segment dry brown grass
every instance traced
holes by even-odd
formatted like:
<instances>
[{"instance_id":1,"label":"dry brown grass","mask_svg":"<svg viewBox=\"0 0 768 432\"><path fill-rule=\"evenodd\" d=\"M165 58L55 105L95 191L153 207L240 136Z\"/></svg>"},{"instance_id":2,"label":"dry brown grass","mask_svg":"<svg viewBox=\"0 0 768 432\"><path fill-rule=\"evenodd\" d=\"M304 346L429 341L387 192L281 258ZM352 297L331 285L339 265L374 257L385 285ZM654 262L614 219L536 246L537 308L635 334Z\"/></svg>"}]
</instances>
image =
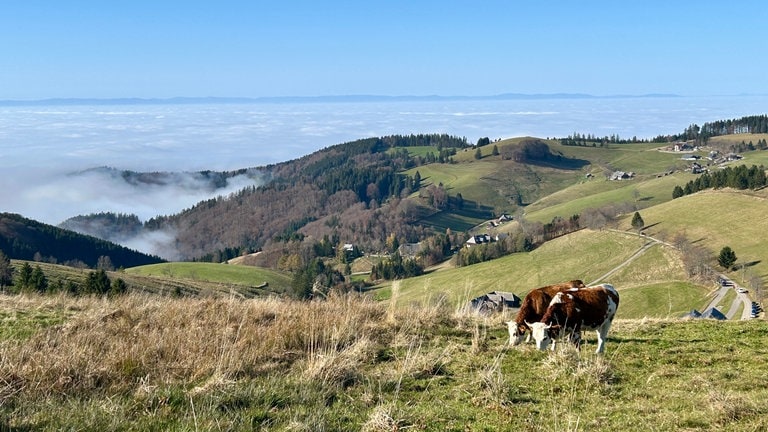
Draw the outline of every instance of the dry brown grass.
<instances>
[{"instance_id":1,"label":"dry brown grass","mask_svg":"<svg viewBox=\"0 0 768 432\"><path fill-rule=\"evenodd\" d=\"M641 424L662 424L656 431L725 426L731 430L759 430L765 423L759 413L765 411L763 346L766 332L761 322L719 323L654 320L617 320L606 355L595 355L562 343L555 353L538 352L530 345L509 348L504 316L484 317L457 312L440 299L419 308L397 307L355 295L330 297L322 301L304 302L281 299L186 299L133 295L112 299L80 298L0 297L0 313L23 316L32 310L65 317L20 336L0 338L0 428L31 430L392 430L459 430L471 423L474 430L497 430L513 424L512 430L645 430ZM740 383L732 365L740 363L758 385ZM721 345L732 349L722 354Z\"/></svg>"},{"instance_id":2,"label":"dry brown grass","mask_svg":"<svg viewBox=\"0 0 768 432\"><path fill-rule=\"evenodd\" d=\"M9 340L0 345L0 386L5 397L22 387L27 392L69 395L99 389L114 392L134 391L141 386L154 386L178 383L196 383L198 392L215 383L244 376L253 376L299 364L307 377L335 381L348 379L357 363L371 356L371 338L385 337L391 330L382 327L383 305L360 298L340 298L335 301L307 303L281 299L242 300L238 299L175 299L141 295L131 295L119 299L71 298L65 297L41 298L2 297L3 308L28 307L33 303L42 307L51 302L59 302L53 307L70 312L75 316L65 323L37 333L28 340L19 341Z\"/></svg>"},{"instance_id":3,"label":"dry brown grass","mask_svg":"<svg viewBox=\"0 0 768 432\"><path fill-rule=\"evenodd\" d=\"M415 343L422 333L420 328L432 326L436 320L449 319L439 305L414 311L407 308L388 308L387 304L352 295L334 297L326 301L306 302L273 298L260 299L168 298L146 295L131 295L116 299L19 296L0 298L4 310L45 307L67 312L72 317L64 323L36 333L29 340L7 340L0 345L0 402L23 392L27 396L86 394L97 390L109 393L136 394L167 385L186 385L193 395L213 391L241 378L259 376L278 371L290 371L303 379L316 381L324 385L349 385L356 382L360 365L371 360L378 346L409 347L398 373L429 374L444 368L445 353L423 353Z\"/></svg>"}]
</instances>

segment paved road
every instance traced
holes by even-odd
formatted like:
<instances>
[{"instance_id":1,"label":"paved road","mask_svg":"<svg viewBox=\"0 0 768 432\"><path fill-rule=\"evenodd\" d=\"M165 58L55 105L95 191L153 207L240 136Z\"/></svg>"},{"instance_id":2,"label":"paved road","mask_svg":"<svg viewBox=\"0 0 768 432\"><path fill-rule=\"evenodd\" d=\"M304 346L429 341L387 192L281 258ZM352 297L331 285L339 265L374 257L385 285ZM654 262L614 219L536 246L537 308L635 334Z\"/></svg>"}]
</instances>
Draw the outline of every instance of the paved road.
<instances>
[{"instance_id":1,"label":"paved road","mask_svg":"<svg viewBox=\"0 0 768 432\"><path fill-rule=\"evenodd\" d=\"M728 308L728 310L720 310L728 319L739 319L746 320L751 319L751 300L747 293L737 293L736 297ZM719 274L720 279L730 283L731 284L721 285L712 301L708 305L705 309L706 310L713 307L717 307L721 301L723 297L727 294L729 290L738 290L740 287L733 281L725 276L726 275ZM743 305L742 313L740 317L735 317L737 311L740 305Z\"/></svg>"}]
</instances>

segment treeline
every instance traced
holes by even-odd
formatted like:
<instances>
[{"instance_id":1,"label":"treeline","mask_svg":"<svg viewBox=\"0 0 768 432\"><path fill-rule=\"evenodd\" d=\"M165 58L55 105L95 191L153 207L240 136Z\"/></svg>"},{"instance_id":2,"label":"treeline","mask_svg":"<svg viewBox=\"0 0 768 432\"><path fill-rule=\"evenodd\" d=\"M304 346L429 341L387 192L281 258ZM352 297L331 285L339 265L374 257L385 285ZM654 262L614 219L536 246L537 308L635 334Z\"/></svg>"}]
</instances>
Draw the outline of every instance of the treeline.
<instances>
[{"instance_id":1,"label":"treeline","mask_svg":"<svg viewBox=\"0 0 768 432\"><path fill-rule=\"evenodd\" d=\"M459 266L467 266L495 259L512 253L529 251L533 249L534 247L530 236L522 232L516 232L498 241L461 248L456 255L456 264Z\"/></svg>"},{"instance_id":2,"label":"treeline","mask_svg":"<svg viewBox=\"0 0 768 432\"><path fill-rule=\"evenodd\" d=\"M440 149L448 147L455 148L466 148L471 146L465 137L459 137L446 134L412 134L408 135L395 135L379 138L381 141L390 147L434 146Z\"/></svg>"},{"instance_id":3,"label":"treeline","mask_svg":"<svg viewBox=\"0 0 768 432\"><path fill-rule=\"evenodd\" d=\"M754 116L747 116L737 119L722 120L713 122L704 123L698 134L705 139L714 136L744 133L768 133L768 115L756 115Z\"/></svg>"},{"instance_id":4,"label":"treeline","mask_svg":"<svg viewBox=\"0 0 768 432\"><path fill-rule=\"evenodd\" d=\"M423 274L423 266L418 263L415 259L403 258L397 251L395 253L384 259L372 267L370 276L371 280L377 280L381 279L392 280L418 276Z\"/></svg>"},{"instance_id":5,"label":"treeline","mask_svg":"<svg viewBox=\"0 0 768 432\"><path fill-rule=\"evenodd\" d=\"M164 262L161 258L141 253L107 241L25 218L16 214L0 213L0 248L13 259L67 264L72 263L81 263L88 267L94 268L98 265L99 257L108 256L116 267L129 267Z\"/></svg>"},{"instance_id":6,"label":"treeline","mask_svg":"<svg viewBox=\"0 0 768 432\"><path fill-rule=\"evenodd\" d=\"M735 153L742 153L748 151L760 150L764 150L768 149L768 141L765 139L759 139L756 146L752 141L746 142L742 140L740 143L730 145L730 150Z\"/></svg>"},{"instance_id":7,"label":"treeline","mask_svg":"<svg viewBox=\"0 0 768 432\"><path fill-rule=\"evenodd\" d=\"M768 133L768 115L756 115L752 116L747 116L736 119L721 120L705 123L701 126L694 124L689 125L682 133L674 135L659 136L658 138L667 142L682 141L693 141L699 144L706 144L709 138L717 136L747 133Z\"/></svg>"},{"instance_id":8,"label":"treeline","mask_svg":"<svg viewBox=\"0 0 768 432\"><path fill-rule=\"evenodd\" d=\"M620 144L641 143L656 142L657 137L653 140L638 139L635 135L629 139L622 138L617 134L608 135L600 137L590 133L584 134L574 132L574 133L564 138L560 138L559 140L562 145L571 146L594 147L603 147L607 144Z\"/></svg>"},{"instance_id":9,"label":"treeline","mask_svg":"<svg viewBox=\"0 0 768 432\"><path fill-rule=\"evenodd\" d=\"M750 168L745 165L740 165L735 167L727 167L721 170L705 172L694 180L689 181L684 187L675 186L672 195L673 199L692 194L702 190L713 188L718 189L729 187L741 190L750 189L757 189L768 185L768 179L766 176L764 167L753 165Z\"/></svg>"},{"instance_id":10,"label":"treeline","mask_svg":"<svg viewBox=\"0 0 768 432\"><path fill-rule=\"evenodd\" d=\"M574 133L559 140L562 145L600 147L610 144L647 143L654 142L663 143L681 141L694 141L698 144L704 144L710 137L725 135L747 133L768 133L768 115L755 115L742 117L737 119L721 120L705 123L701 126L694 124L689 125L684 131L678 134L664 135L659 135L649 140L639 139L635 136L630 139L622 139L617 134L601 137L592 134Z\"/></svg>"},{"instance_id":11,"label":"treeline","mask_svg":"<svg viewBox=\"0 0 768 432\"><path fill-rule=\"evenodd\" d=\"M445 148L437 150L437 155L431 151L422 156L416 155L412 157L412 163L405 166L405 168L412 168L410 167L434 163L454 163L453 155L454 157L457 153L456 148L453 147L449 148Z\"/></svg>"},{"instance_id":12,"label":"treeline","mask_svg":"<svg viewBox=\"0 0 768 432\"><path fill-rule=\"evenodd\" d=\"M83 282L78 282L71 280L63 280L59 278L50 281L39 265L32 266L29 262L24 262L19 268L14 268L6 254L0 250L0 292L6 293L36 293L40 294L63 293L74 295L118 295L127 292L127 285L122 278L110 279L105 270L101 269L90 271Z\"/></svg>"}]
</instances>

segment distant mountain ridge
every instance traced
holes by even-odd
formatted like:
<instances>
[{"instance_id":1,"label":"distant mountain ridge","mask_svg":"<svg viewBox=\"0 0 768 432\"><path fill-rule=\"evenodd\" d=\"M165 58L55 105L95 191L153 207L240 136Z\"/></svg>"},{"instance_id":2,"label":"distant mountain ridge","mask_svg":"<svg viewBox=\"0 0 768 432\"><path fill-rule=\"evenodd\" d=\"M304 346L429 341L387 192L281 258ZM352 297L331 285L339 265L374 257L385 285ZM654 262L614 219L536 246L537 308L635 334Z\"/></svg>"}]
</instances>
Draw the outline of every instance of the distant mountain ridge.
<instances>
[{"instance_id":1,"label":"distant mountain ridge","mask_svg":"<svg viewBox=\"0 0 768 432\"><path fill-rule=\"evenodd\" d=\"M0 100L0 106L37 106L60 105L162 105L185 104L237 104L260 103L363 102L439 101L460 100L531 100L554 99L600 99L623 98L659 98L682 97L676 94L646 94L634 95L622 94L601 96L579 93L501 93L503 94L474 96L460 95L400 95L396 96L378 95L343 95L307 96L251 97L183 97L161 98L55 98L31 100Z\"/></svg>"}]
</instances>

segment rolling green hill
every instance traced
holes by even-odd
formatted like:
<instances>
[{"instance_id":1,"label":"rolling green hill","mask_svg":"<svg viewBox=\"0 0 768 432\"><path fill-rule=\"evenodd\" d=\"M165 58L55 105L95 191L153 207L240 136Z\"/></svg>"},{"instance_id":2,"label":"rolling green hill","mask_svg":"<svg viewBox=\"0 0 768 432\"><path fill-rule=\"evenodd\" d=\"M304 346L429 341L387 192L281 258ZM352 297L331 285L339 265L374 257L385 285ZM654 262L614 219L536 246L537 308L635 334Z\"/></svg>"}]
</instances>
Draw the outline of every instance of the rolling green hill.
<instances>
[{"instance_id":1,"label":"rolling green hill","mask_svg":"<svg viewBox=\"0 0 768 432\"><path fill-rule=\"evenodd\" d=\"M614 231L594 231L585 229L551 241L529 253L520 253L470 266L437 271L418 277L386 284L374 291L379 298L391 298L398 304L445 302L457 308L463 307L470 299L493 290L513 292L522 298L527 292L536 287L573 279L582 279L585 283L608 282L613 284L627 301L623 301L618 314L620 318L678 317L695 308L701 308L706 304L709 288L688 281L677 250L661 244L654 245L645 253L605 279L604 275L630 258L644 246L646 239L636 235Z\"/></svg>"},{"instance_id":2,"label":"rolling green hill","mask_svg":"<svg viewBox=\"0 0 768 432\"><path fill-rule=\"evenodd\" d=\"M404 173L414 175L418 170L424 186L442 184L451 196L461 195L463 199L489 206L496 215L506 212L515 213L519 201L526 205L525 212L529 219L545 223L557 216L567 218L587 208L596 208L608 203L635 202L642 208L670 200L672 189L689 181L694 176L684 171L691 163L681 160L681 153L661 151L659 143L612 144L601 147L563 146L558 140L540 140L549 146L552 153L561 155L569 160L587 162L582 167L519 163L504 158L505 148L514 148L530 137L503 140L481 148L484 157L476 161L472 150L461 151L453 158L458 162L451 164L433 164L412 168ZM456 231L464 231L468 225L481 223L489 217L480 214L472 215L469 220L457 216L455 224L451 223L453 213L459 213L457 209L440 215L440 223L432 224L441 227L446 226ZM606 176L616 170L635 172L636 176L632 181L607 181ZM500 149L500 156L491 155L493 145ZM432 223L428 217L425 222Z\"/></svg>"},{"instance_id":3,"label":"rolling green hill","mask_svg":"<svg viewBox=\"0 0 768 432\"><path fill-rule=\"evenodd\" d=\"M649 228L645 230L649 235L670 238L679 233L697 245L705 247L715 257L725 245L731 247L737 255L737 265L746 264L744 269L734 273L732 277L743 280L746 285L748 275L755 275L763 279L768 272L768 250L765 246L766 232L768 232L768 191L764 189L757 192L729 190L708 190L673 200L642 210L641 215ZM625 218L620 225L626 229L629 225L629 219Z\"/></svg>"},{"instance_id":4,"label":"rolling green hill","mask_svg":"<svg viewBox=\"0 0 768 432\"><path fill-rule=\"evenodd\" d=\"M556 216L567 218L588 208L598 208L607 204L628 202L642 208L666 202L672 199L672 191L677 184L681 186L696 177L690 173L681 172L660 177L639 178L627 181L612 181L602 178L590 178L546 196L526 207L526 218L544 223L551 221Z\"/></svg>"},{"instance_id":5,"label":"rolling green hill","mask_svg":"<svg viewBox=\"0 0 768 432\"><path fill-rule=\"evenodd\" d=\"M709 190L674 200L671 193L675 186L682 186L698 176L682 170L691 163L680 159L681 154L667 151L656 144L625 144L602 147L569 147L550 140L552 151L592 162L553 192L542 196L525 208L525 219L545 223L557 216L567 218L586 209L622 203L639 210L645 222L647 235L671 242L680 235L709 252L707 263L717 269L716 257L723 246L729 246L737 253L739 270L731 272L731 276L747 286L756 279L764 282L768 273L768 252L762 245L768 226L768 191ZM394 297L398 303L447 301L458 308L474 296L496 290L514 292L522 297L531 288L574 278L591 282L639 249L644 240L629 233L632 210L619 220L618 229L628 233L583 230L549 242L529 253L521 253L463 268L442 269L416 278L400 281L394 291L390 282L374 291L382 298ZM605 280L616 285L626 300L618 312L623 318L674 317L705 306L713 286L711 281L692 282L685 271L681 252L671 247L658 244ZM468 164L478 176L473 180L472 170L465 166L446 165L418 167L423 177L446 185L451 192L482 200L494 195L491 187L478 187L487 176L509 163L489 155ZM768 160L768 151L743 152L744 160L730 164L760 164ZM609 181L603 175L609 168L636 172L633 180ZM738 136L738 142L762 139L762 135ZM519 225L512 223L496 228L494 232L510 231ZM515 145L517 140L505 140L497 145ZM488 230L484 225L477 228L478 233ZM758 298L762 293L754 293L752 298ZM706 155L706 148L698 153Z\"/></svg>"},{"instance_id":6,"label":"rolling green hill","mask_svg":"<svg viewBox=\"0 0 768 432\"><path fill-rule=\"evenodd\" d=\"M629 217L636 208L642 212L649 235L669 239L679 232L716 254L723 245L732 246L744 266L742 281L754 275L764 279L768 272L759 239L765 228L765 192L706 192L672 201L672 190L696 177L683 169L691 164L657 143L564 146L558 141L522 137L498 141L480 148L480 158L472 148L459 146L450 163L429 163L412 167L396 175L421 176L421 190L404 193L391 201L399 203L411 200L415 205L388 208L390 201L359 203L360 196L379 196L374 181L386 185L382 179L365 177L366 164L357 165L348 160L347 149L356 148L361 161L370 162L381 156L364 141L302 158L307 179L304 189L281 190L284 185L203 203L185 213L178 221L164 220L156 223L175 223L185 227L188 243L201 236L208 242L225 234L240 242L249 235L232 236L228 226L244 227L251 232L260 226L259 236L276 249L264 254L266 265L274 265L282 255L291 252L290 239L302 239L306 246L325 235L339 237L339 241L367 241L369 248L379 247L384 238L397 232L400 241L430 235L430 229L460 233L473 229L485 230L484 221L498 214L524 211L525 220L546 223L558 216L566 219L587 209L626 202L634 209L620 222L619 229L629 231ZM401 283L397 301L418 301L443 296L457 304L489 290L511 290L520 295L537 286L572 278L594 281L640 249L645 241L637 236L606 231L583 230L549 242L531 252L517 254L476 266L438 271ZM636 309L623 309L628 316L672 316L703 300L708 288L687 282L678 251L657 244L636 260L610 276L610 281L640 300L632 303L645 305ZM244 295L288 291L292 276L250 268L186 263L129 268L122 274L129 286L155 292L203 293L207 288L219 293L233 290ZM308 179L316 178L308 175L336 173L325 180L331 184L345 177L332 168L341 162L359 176L355 197L347 190L325 198ZM424 190L440 184L452 199L461 194L464 205L452 204L438 208L425 203ZM548 146L545 157L521 162L515 155L533 141ZM403 150L423 157L437 146L394 147L386 149L390 155L402 154ZM749 151L742 163L761 163L768 160L768 151ZM631 171L636 177L626 181L608 181L606 175L614 170ZM765 134L722 138L719 145L763 139ZM286 162L275 172L290 177L299 169ZM27 230L24 235L38 245L50 243L35 237L37 230ZM269 212L262 199L282 208L286 213ZM276 242L271 223L276 227L286 227ZM388 297L392 292L386 287L377 290L379 296ZM188 228L204 219L207 227ZM381 170L384 165L371 165L370 171ZM301 208L318 212L308 217ZM232 224L239 215L249 220ZM691 287L693 294L676 294ZM515 224L507 224L498 231L514 228ZM666 303L656 300L666 295ZM261 209L256 218L254 208Z\"/></svg>"},{"instance_id":7,"label":"rolling green hill","mask_svg":"<svg viewBox=\"0 0 768 432\"><path fill-rule=\"evenodd\" d=\"M282 293L288 290L291 284L291 275L258 267L220 264L216 263L199 263L175 262L142 266L126 269L125 275L149 277L160 280L166 280L183 281L187 283L206 283L226 286L231 285L252 291L257 290L264 292Z\"/></svg>"},{"instance_id":8,"label":"rolling green hill","mask_svg":"<svg viewBox=\"0 0 768 432\"><path fill-rule=\"evenodd\" d=\"M291 288L291 277L283 273L256 267L206 263L162 263L130 268L119 271L107 271L110 280L121 279L125 282L129 291L178 296L226 296L253 297L284 293ZM69 281L82 287L88 276L94 270L40 262L28 262L32 267L39 266L46 276L50 287L60 286L65 287ZM12 267L19 268L25 261L11 260Z\"/></svg>"}]
</instances>

